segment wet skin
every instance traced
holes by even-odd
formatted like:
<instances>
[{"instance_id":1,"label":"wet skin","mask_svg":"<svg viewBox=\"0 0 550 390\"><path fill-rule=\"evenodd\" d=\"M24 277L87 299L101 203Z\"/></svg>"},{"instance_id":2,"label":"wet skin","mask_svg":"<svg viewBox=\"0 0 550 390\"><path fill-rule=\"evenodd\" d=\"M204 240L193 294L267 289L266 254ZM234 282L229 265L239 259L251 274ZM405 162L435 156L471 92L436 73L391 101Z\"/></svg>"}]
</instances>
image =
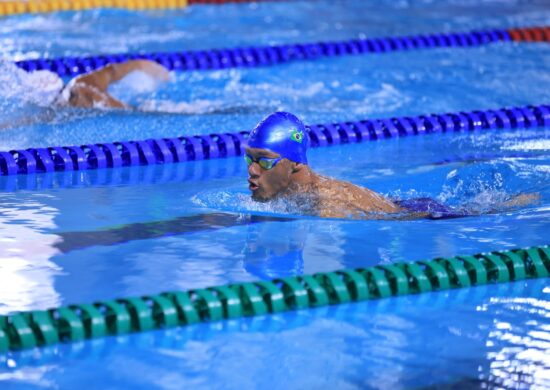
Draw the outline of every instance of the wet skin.
<instances>
[{"instance_id":1,"label":"wet skin","mask_svg":"<svg viewBox=\"0 0 550 390\"><path fill-rule=\"evenodd\" d=\"M248 168L249 178L249 188L252 192L252 198L257 201L267 201L282 197L291 199L296 196L307 197L314 210L314 214L324 217L335 218L379 218L384 214L398 213L403 211L400 207L381 195L366 188L357 186L350 183L329 178L314 173L308 165L294 162L284 158L276 166L269 170L262 169L257 162L253 162ZM247 148L245 152L255 160L262 158L276 158L281 156L267 149Z\"/></svg>"},{"instance_id":2,"label":"wet skin","mask_svg":"<svg viewBox=\"0 0 550 390\"><path fill-rule=\"evenodd\" d=\"M249 188L252 192L252 198L257 201L267 201L273 199L279 195L283 195L289 192L289 188L293 181L291 177L296 169L297 164L285 159L283 159L270 170L263 169L257 162L254 162L248 167L249 179L248 178ZM262 158L278 158L279 154L273 152L265 149L247 148L245 152L255 160Z\"/></svg>"}]
</instances>

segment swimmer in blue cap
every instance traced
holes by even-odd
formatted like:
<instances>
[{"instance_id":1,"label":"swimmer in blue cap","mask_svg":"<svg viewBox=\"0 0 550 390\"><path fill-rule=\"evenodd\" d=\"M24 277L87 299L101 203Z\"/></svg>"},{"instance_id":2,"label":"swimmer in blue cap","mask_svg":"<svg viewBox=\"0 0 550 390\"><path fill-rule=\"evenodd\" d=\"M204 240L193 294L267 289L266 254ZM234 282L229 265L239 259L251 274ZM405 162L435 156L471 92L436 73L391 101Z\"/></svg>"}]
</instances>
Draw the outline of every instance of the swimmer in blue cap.
<instances>
[{"instance_id":1,"label":"swimmer in blue cap","mask_svg":"<svg viewBox=\"0 0 550 390\"><path fill-rule=\"evenodd\" d=\"M309 145L309 137L304 125L297 117L292 114L284 112L277 112L270 115L257 125L250 134L245 154L249 176L249 188L252 192L252 199L259 201L267 201L280 197L307 196L311 207L313 203L314 213L324 217L342 218L351 216L358 217L368 213L396 213L402 210L399 206L381 195L362 187L316 174L309 166L306 153Z\"/></svg>"},{"instance_id":2,"label":"swimmer in blue cap","mask_svg":"<svg viewBox=\"0 0 550 390\"><path fill-rule=\"evenodd\" d=\"M408 219L425 217L435 219L460 217L472 214L460 209L453 208L429 198L423 198L393 201L369 189L316 174L309 166L306 154L309 144L308 132L302 122L292 114L284 112L277 112L270 115L258 124L250 134L245 152L245 159L248 165L249 188L252 192L252 198L257 201L267 201L279 198L294 200L298 199L300 205L306 205L307 213L330 218L366 218L370 219L385 218ZM539 197L533 194L524 194L498 206L503 207L511 207L531 203Z\"/></svg>"}]
</instances>

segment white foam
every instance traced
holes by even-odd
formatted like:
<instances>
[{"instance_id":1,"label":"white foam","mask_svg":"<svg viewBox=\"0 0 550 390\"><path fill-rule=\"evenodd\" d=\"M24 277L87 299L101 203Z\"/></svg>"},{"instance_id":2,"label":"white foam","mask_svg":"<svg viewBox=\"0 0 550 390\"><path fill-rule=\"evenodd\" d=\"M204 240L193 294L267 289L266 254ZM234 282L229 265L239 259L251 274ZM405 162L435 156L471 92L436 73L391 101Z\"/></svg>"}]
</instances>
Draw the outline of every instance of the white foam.
<instances>
[{"instance_id":1,"label":"white foam","mask_svg":"<svg viewBox=\"0 0 550 390\"><path fill-rule=\"evenodd\" d=\"M398 90L395 86L387 83L382 83L381 88L372 92L367 92L363 101L363 103L356 107L353 111L357 114L368 115L376 112L387 111L394 111L410 102L411 99Z\"/></svg>"},{"instance_id":2,"label":"white foam","mask_svg":"<svg viewBox=\"0 0 550 390\"><path fill-rule=\"evenodd\" d=\"M24 71L12 63L6 62L0 62L0 97L7 99L14 99L35 104L41 106L48 106L52 104L63 87L63 81L57 74L44 70L29 72Z\"/></svg>"},{"instance_id":3,"label":"white foam","mask_svg":"<svg viewBox=\"0 0 550 390\"><path fill-rule=\"evenodd\" d=\"M512 144L505 146L501 147L502 150L525 151L543 151L550 150L550 139L541 139L539 140L516 141Z\"/></svg>"}]
</instances>

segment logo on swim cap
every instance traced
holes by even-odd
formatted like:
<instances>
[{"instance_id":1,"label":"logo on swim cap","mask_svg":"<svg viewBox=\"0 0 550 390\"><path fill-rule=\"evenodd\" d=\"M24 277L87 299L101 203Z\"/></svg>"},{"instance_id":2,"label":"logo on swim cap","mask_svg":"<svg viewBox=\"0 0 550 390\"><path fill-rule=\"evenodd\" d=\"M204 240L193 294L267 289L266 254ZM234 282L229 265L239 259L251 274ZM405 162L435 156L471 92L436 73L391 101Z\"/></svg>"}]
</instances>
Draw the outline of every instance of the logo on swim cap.
<instances>
[{"instance_id":1,"label":"logo on swim cap","mask_svg":"<svg viewBox=\"0 0 550 390\"><path fill-rule=\"evenodd\" d=\"M292 130L291 139L294 141L299 142L297 143L302 143L303 139L303 132L296 129L294 129Z\"/></svg>"},{"instance_id":2,"label":"logo on swim cap","mask_svg":"<svg viewBox=\"0 0 550 390\"><path fill-rule=\"evenodd\" d=\"M307 131L304 125L295 115L285 112L275 112L264 119L253 129L249 136L248 143L248 147L270 150L291 161L299 163L307 164L307 157L306 155L309 144L309 139Z\"/></svg>"}]
</instances>

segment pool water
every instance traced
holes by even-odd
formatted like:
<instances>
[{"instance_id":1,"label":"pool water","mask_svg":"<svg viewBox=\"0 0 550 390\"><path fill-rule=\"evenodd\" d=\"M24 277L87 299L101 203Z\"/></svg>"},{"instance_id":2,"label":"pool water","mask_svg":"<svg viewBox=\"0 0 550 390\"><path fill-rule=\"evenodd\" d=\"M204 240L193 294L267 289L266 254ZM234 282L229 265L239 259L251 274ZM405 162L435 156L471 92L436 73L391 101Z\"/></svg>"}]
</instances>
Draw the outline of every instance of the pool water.
<instances>
[{"instance_id":1,"label":"pool water","mask_svg":"<svg viewBox=\"0 0 550 390\"><path fill-rule=\"evenodd\" d=\"M115 298L372 265L547 244L550 225L550 128L469 132L404 138L310 150L310 165L319 173L360 184L398 200L428 196L452 206L462 206L483 215L446 220L374 221L324 219L302 216L282 202L258 204L250 200L242 158L106 170L0 177L0 314ZM1 388L73 388L84 382L91 388L368 388L521 388L550 386L549 282L545 279L398 298L139 334L0 355ZM550 45L499 43L483 47L402 52L291 63L273 67L178 73L155 91L143 87L149 81L138 74L112 87L111 93L139 108L133 112L46 108L24 82L13 83L17 72L10 63L0 63L0 125L0 150L248 130L272 110L287 110L299 115L307 124L545 103L550 102ZM549 24L550 12L543 2L380 2L368 5L359 0L194 6L182 11L137 12L109 10L14 16L0 20L0 57L7 60L114 52L180 50L313 41ZM536 203L516 208L494 207L521 193L540 194Z\"/></svg>"}]
</instances>

